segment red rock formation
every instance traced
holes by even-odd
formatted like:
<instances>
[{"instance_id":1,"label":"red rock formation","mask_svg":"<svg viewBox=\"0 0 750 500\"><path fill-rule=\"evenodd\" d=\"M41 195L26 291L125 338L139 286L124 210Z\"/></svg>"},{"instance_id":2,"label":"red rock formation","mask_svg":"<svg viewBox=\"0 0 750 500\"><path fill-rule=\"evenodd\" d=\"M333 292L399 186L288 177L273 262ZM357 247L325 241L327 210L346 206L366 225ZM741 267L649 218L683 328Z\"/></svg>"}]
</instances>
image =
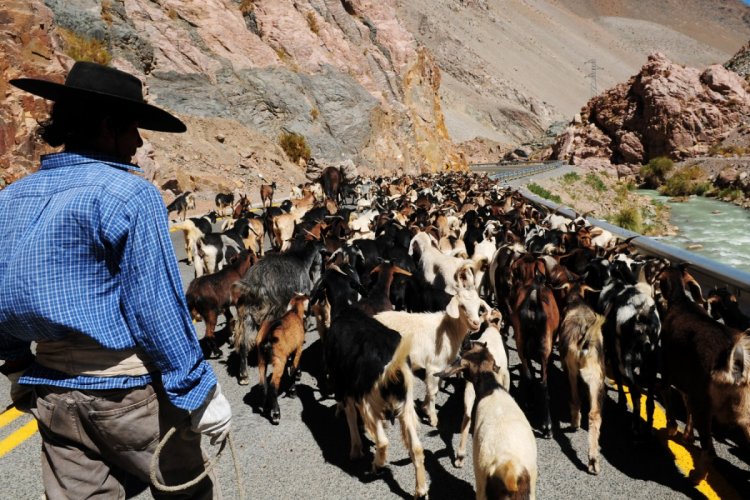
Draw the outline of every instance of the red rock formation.
<instances>
[{"instance_id":1,"label":"red rock formation","mask_svg":"<svg viewBox=\"0 0 750 500\"><path fill-rule=\"evenodd\" d=\"M26 76L62 81L65 71L63 66L70 60L60 55L49 33L52 27L52 13L41 0L9 0L0 3L0 31L4 32L0 40L0 93L4 98L0 111L0 187L25 175L37 167L40 155L47 151L46 146L33 135L38 120L46 119L48 105L46 101L23 92L8 84L9 79Z\"/></svg>"},{"instance_id":2,"label":"red rock formation","mask_svg":"<svg viewBox=\"0 0 750 500\"><path fill-rule=\"evenodd\" d=\"M656 53L650 56L646 65L626 83L621 84L590 100L582 110L580 122L573 122L557 140L553 148L552 158L570 160L575 164L588 157L608 158L614 163L642 163L658 156L667 156L678 159L705 153L710 146L720 141L750 115L750 85L737 74L719 65L713 65L702 71L672 63L664 55Z\"/></svg>"}]
</instances>

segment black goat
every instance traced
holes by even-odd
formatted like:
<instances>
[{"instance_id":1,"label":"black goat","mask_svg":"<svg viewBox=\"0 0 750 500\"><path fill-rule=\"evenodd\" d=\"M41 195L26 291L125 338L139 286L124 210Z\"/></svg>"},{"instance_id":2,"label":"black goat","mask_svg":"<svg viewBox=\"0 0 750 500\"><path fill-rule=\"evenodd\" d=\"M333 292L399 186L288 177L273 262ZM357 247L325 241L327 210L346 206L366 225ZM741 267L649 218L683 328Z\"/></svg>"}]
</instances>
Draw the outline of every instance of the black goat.
<instances>
[{"instance_id":1,"label":"black goat","mask_svg":"<svg viewBox=\"0 0 750 500\"><path fill-rule=\"evenodd\" d=\"M239 384L246 386L249 382L247 367L248 352L253 348L259 326L266 320L273 320L282 316L295 293L310 294L313 284L320 274L322 259L320 252L323 244L316 242L311 242L303 249L282 254L269 254L252 266L242 279L233 285L233 296L236 300L238 315L234 333L235 348L240 354Z\"/></svg>"}]
</instances>

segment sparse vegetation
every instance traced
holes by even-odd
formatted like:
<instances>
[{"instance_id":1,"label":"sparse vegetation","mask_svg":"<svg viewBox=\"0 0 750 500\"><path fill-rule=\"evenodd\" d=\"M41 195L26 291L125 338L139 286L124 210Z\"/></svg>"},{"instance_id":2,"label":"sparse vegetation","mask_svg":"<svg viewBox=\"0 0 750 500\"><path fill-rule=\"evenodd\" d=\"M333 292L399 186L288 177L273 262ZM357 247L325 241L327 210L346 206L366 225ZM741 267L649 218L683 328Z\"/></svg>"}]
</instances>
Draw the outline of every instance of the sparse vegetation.
<instances>
[{"instance_id":1,"label":"sparse vegetation","mask_svg":"<svg viewBox=\"0 0 750 500\"><path fill-rule=\"evenodd\" d=\"M644 180L645 187L654 189L657 188L665 182L667 174L674 168L674 163L670 158L661 156L651 159L647 164L642 166L639 173Z\"/></svg>"},{"instance_id":2,"label":"sparse vegetation","mask_svg":"<svg viewBox=\"0 0 750 500\"><path fill-rule=\"evenodd\" d=\"M106 23L111 26L113 22L112 9L112 5L111 0L102 0L101 5L101 19Z\"/></svg>"},{"instance_id":3,"label":"sparse vegetation","mask_svg":"<svg viewBox=\"0 0 750 500\"><path fill-rule=\"evenodd\" d=\"M315 121L320 116L320 112L318 108L315 106L313 106L310 112L311 120Z\"/></svg>"},{"instance_id":4,"label":"sparse vegetation","mask_svg":"<svg viewBox=\"0 0 750 500\"><path fill-rule=\"evenodd\" d=\"M607 186L597 174L592 172L587 174L585 179L585 183L597 191L602 192L607 191Z\"/></svg>"},{"instance_id":5,"label":"sparse vegetation","mask_svg":"<svg viewBox=\"0 0 750 500\"><path fill-rule=\"evenodd\" d=\"M309 27L311 31L317 35L319 32L319 28L315 14L313 11L309 11L306 15L306 19Z\"/></svg>"},{"instance_id":6,"label":"sparse vegetation","mask_svg":"<svg viewBox=\"0 0 750 500\"><path fill-rule=\"evenodd\" d=\"M254 0L241 0L240 4L239 5L239 9L242 14L245 15L249 14L254 11L255 6L254 4Z\"/></svg>"},{"instance_id":7,"label":"sparse vegetation","mask_svg":"<svg viewBox=\"0 0 750 500\"><path fill-rule=\"evenodd\" d=\"M624 207L619 212L612 216L610 221L617 226L639 233L641 233L643 229L643 220L641 212L637 207Z\"/></svg>"},{"instance_id":8,"label":"sparse vegetation","mask_svg":"<svg viewBox=\"0 0 750 500\"><path fill-rule=\"evenodd\" d=\"M719 191L717 195L718 199L725 200L734 201L741 198L743 196L743 192L739 189L735 188L726 188Z\"/></svg>"},{"instance_id":9,"label":"sparse vegetation","mask_svg":"<svg viewBox=\"0 0 750 500\"><path fill-rule=\"evenodd\" d=\"M111 62L112 56L104 42L98 39L85 37L65 28L58 28L58 32L62 39L65 53L76 61L87 61L107 65Z\"/></svg>"},{"instance_id":10,"label":"sparse vegetation","mask_svg":"<svg viewBox=\"0 0 750 500\"><path fill-rule=\"evenodd\" d=\"M659 193L669 196L677 196L702 195L708 191L711 187L710 183L704 179L704 175L701 169L698 165L688 166L683 168L667 179L664 185L659 188Z\"/></svg>"},{"instance_id":11,"label":"sparse vegetation","mask_svg":"<svg viewBox=\"0 0 750 500\"><path fill-rule=\"evenodd\" d=\"M712 156L721 156L725 157L742 156L750 154L750 148L746 148L742 146L738 145L722 145L716 144L709 148L708 154Z\"/></svg>"},{"instance_id":12,"label":"sparse vegetation","mask_svg":"<svg viewBox=\"0 0 750 500\"><path fill-rule=\"evenodd\" d=\"M529 183L526 188L531 192L543 198L547 199L556 203L561 203L562 201L559 195L552 194L551 192L539 185L535 183Z\"/></svg>"},{"instance_id":13,"label":"sparse vegetation","mask_svg":"<svg viewBox=\"0 0 750 500\"><path fill-rule=\"evenodd\" d=\"M576 172L568 172L562 176L562 179L563 183L570 185L580 180L581 179L580 175Z\"/></svg>"},{"instance_id":14,"label":"sparse vegetation","mask_svg":"<svg viewBox=\"0 0 750 500\"><path fill-rule=\"evenodd\" d=\"M292 132L283 132L279 138L279 145L286 154L290 161L297 163L300 158L304 158L306 162L311 156L311 151L303 135Z\"/></svg>"}]
</instances>

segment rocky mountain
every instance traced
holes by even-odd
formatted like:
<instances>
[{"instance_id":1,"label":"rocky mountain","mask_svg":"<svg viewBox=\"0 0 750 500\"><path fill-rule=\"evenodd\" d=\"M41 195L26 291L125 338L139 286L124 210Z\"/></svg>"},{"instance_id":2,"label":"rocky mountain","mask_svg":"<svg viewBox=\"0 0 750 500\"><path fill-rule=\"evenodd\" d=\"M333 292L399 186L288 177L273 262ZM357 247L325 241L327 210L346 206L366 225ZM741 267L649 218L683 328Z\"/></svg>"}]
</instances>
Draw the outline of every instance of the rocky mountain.
<instances>
[{"instance_id":1,"label":"rocky mountain","mask_svg":"<svg viewBox=\"0 0 750 500\"><path fill-rule=\"evenodd\" d=\"M0 22L20 35L4 43L2 82L19 75L59 78L74 60L62 55L101 57L115 66L139 74L147 86L152 101L181 115L208 121L219 119L233 121L235 129L265 136L275 143L280 133L297 133L306 138L313 156L331 164L351 157L366 170L460 168L465 164L452 145L445 128L437 92L441 75L430 53L418 45L410 33L401 27L389 2L308 1L206 0L33 0L4 3L0 10ZM3 136L12 147L3 150L3 165L7 168L19 156L29 156L28 120L39 117L45 105L6 86L5 91L11 108ZM203 174L194 156L159 157L159 147L153 158L168 171L195 169L194 179ZM33 64L17 64L38 46L44 54ZM236 151L232 167L238 167L252 151ZM148 139L163 141L175 140L159 134L146 134ZM189 145L198 139L190 136L178 140ZM7 173L10 181L17 173Z\"/></svg>"},{"instance_id":2,"label":"rocky mountain","mask_svg":"<svg viewBox=\"0 0 750 500\"><path fill-rule=\"evenodd\" d=\"M182 116L191 126L184 136L144 133L147 143L139 158L156 184L178 185L180 189L253 190L260 181L256 174L287 184L304 180L303 168L291 162L279 145L280 133L302 134L318 162L335 165L351 158L361 171L463 168L467 161L494 160L521 143L543 135L555 122L568 122L592 94L591 63L596 62L598 89L610 87L636 73L648 54L658 49L675 63L700 67L727 60L750 36L750 9L739 0L665 0L659 3L628 0L281 0L7 0L0 4L0 27L9 36L0 37L0 89L5 99L0 111L0 182L10 182L32 170L44 148L32 134L38 120L45 116L46 103L7 86L7 79L33 75L61 81L74 58L94 58L139 75L149 91L149 100Z\"/></svg>"},{"instance_id":3,"label":"rocky mountain","mask_svg":"<svg viewBox=\"0 0 750 500\"><path fill-rule=\"evenodd\" d=\"M718 143L750 119L750 84L739 75L717 64L702 70L676 64L659 52L650 56L640 72L627 81L590 100L577 118L557 140L553 148L552 157L580 163L589 158L605 158L616 164L640 164L659 156L667 156L677 159L708 153L710 147Z\"/></svg>"}]
</instances>

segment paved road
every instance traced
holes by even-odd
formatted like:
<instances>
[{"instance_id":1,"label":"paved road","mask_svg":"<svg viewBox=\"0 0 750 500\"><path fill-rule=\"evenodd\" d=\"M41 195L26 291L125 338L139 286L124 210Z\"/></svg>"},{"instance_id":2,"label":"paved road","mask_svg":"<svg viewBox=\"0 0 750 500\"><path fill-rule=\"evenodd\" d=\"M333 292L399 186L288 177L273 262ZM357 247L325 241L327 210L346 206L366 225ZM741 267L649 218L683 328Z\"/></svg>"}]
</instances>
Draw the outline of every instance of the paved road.
<instances>
[{"instance_id":1,"label":"paved road","mask_svg":"<svg viewBox=\"0 0 750 500\"><path fill-rule=\"evenodd\" d=\"M258 411L261 401L258 386L239 386L234 377L236 360L225 345L223 359L210 361L232 406L234 414L233 426L240 470L248 498L281 499L299 498L322 499L374 499L411 498L414 487L414 472L396 427L385 429L391 442L388 458L391 472L375 478L368 473L371 454L365 461L352 463L348 459L349 440L344 417L335 415L333 400L321 400L317 381L320 376L321 346L316 334L309 332L302 360L302 377L297 399L280 398L281 424L275 427ZM558 421L552 440L537 439L539 470L538 497L561 499L642 499L703 498L702 494L689 485L676 465L673 453L684 462L686 453L670 451L664 443L663 430L645 442L634 442L627 433L628 425L615 403L617 393L609 389L604 408L601 441L602 468L599 477L586 473L587 434L583 428L573 432L568 429L567 388L556 359L550 382L554 421ZM430 497L434 499L465 499L474 497L472 464L470 458L463 469L455 469L450 463L457 445L462 406L460 382L438 394L440 426L435 430L424 424L420 430L430 487ZM39 460L40 441L38 433L14 446L9 440L23 435L22 426L34 426L29 416L24 415L7 424L0 418L0 469L1 499L38 499L43 493ZM720 458L709 479L709 486L723 498L750 498L750 456L733 445L721 433L716 443ZM227 450L220 462L218 474L225 498L238 498L231 453ZM511 372L515 389L519 375L517 358L511 342ZM8 405L8 383L0 376L0 406ZM173 234L177 257L183 258L182 235ZM182 262L180 266L185 287L192 277L192 271ZM251 367L251 384L257 384L257 371ZM423 395L423 383L417 381L417 393ZM137 498L150 498L148 491L137 494ZM203 324L195 325L200 337L203 333Z\"/></svg>"}]
</instances>

